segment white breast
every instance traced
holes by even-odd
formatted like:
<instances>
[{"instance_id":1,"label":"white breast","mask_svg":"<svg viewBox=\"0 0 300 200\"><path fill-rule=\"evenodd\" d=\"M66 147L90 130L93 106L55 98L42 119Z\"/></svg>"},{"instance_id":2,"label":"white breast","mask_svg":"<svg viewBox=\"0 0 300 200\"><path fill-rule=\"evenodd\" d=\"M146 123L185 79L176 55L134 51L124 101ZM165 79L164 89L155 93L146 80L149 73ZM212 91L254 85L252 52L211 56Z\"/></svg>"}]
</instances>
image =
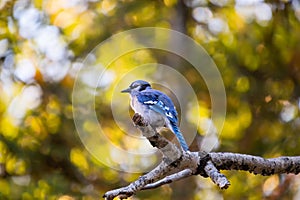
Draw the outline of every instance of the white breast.
<instances>
[{"instance_id":1,"label":"white breast","mask_svg":"<svg viewBox=\"0 0 300 200\"><path fill-rule=\"evenodd\" d=\"M143 111L146 109L144 108L145 106L138 102L137 98L135 96L131 96L131 101L130 103L132 108L135 112L136 113L143 114Z\"/></svg>"},{"instance_id":2,"label":"white breast","mask_svg":"<svg viewBox=\"0 0 300 200\"><path fill-rule=\"evenodd\" d=\"M131 106L135 113L138 113L143 116L144 119L151 124L151 126L156 128L160 128L167 124L166 121L166 117L157 112L154 111L148 108L147 106L140 103L135 96L131 96Z\"/></svg>"}]
</instances>

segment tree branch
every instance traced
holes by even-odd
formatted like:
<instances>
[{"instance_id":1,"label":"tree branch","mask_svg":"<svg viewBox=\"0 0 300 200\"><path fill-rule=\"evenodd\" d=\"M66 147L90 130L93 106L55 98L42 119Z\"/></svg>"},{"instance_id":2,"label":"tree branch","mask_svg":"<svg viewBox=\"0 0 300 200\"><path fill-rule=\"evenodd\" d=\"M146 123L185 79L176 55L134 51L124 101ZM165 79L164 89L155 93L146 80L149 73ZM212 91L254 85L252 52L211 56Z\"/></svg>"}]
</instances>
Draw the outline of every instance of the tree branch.
<instances>
[{"instance_id":1,"label":"tree branch","mask_svg":"<svg viewBox=\"0 0 300 200\"><path fill-rule=\"evenodd\" d=\"M211 161L208 161L204 169L206 173L217 186L222 189L227 189L229 187L230 183L224 175L219 172L219 171L214 165Z\"/></svg>"},{"instance_id":2,"label":"tree branch","mask_svg":"<svg viewBox=\"0 0 300 200\"><path fill-rule=\"evenodd\" d=\"M142 188L142 190L153 189L161 186L167 184L177 181L190 176L193 175L192 170L188 169L186 169L182 171L171 175L164 178L154 183L146 185L146 186Z\"/></svg>"},{"instance_id":3,"label":"tree branch","mask_svg":"<svg viewBox=\"0 0 300 200\"><path fill-rule=\"evenodd\" d=\"M247 155L243 154L231 153L209 153L211 160L214 164L219 170L239 170L248 171L255 174L259 174L267 176L274 174L290 173L297 174L300 172L300 156L290 157L286 156L275 158L266 159L258 156Z\"/></svg>"},{"instance_id":4,"label":"tree branch","mask_svg":"<svg viewBox=\"0 0 300 200\"><path fill-rule=\"evenodd\" d=\"M226 177L218 171L221 170L239 170L248 171L251 173L265 175L288 173L298 174L300 171L300 156L292 157L284 157L265 159L261 157L249 155L232 153L214 153L182 151L182 150L155 131L139 114L135 114L133 118L134 123L137 127L150 142L152 146L156 147L163 153L163 160L158 166L148 173L140 177L135 181L128 185L128 186L106 192L103 197L110 200L117 196L121 199L125 199L131 196L141 190L156 188L162 185L166 184L194 175L200 175L204 177L209 177L219 188L224 189L228 188L230 184Z\"/></svg>"}]
</instances>

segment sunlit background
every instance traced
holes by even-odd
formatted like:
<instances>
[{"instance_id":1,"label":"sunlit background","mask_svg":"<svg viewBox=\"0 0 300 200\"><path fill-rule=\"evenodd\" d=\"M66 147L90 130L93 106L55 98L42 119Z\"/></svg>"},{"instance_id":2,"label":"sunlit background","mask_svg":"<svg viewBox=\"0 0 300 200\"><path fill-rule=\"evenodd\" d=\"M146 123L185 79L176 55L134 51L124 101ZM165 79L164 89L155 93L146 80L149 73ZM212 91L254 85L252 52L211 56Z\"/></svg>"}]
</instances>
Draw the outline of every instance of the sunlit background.
<instances>
[{"instance_id":1,"label":"sunlit background","mask_svg":"<svg viewBox=\"0 0 300 200\"><path fill-rule=\"evenodd\" d=\"M0 7L0 185L0 199L99 199L105 191L125 185L137 178L140 174L132 174L114 170L103 164L89 154L78 137L74 124L72 110L72 90L76 75L88 53L104 40L117 33L134 28L147 26L169 28L185 33L201 44L214 60L221 74L226 88L227 100L227 117L215 151L227 151L257 155L269 158L284 155L291 156L300 155L300 113L300 2L296 0L278 0L274 1L252 0L183 0L161 0L157 1L141 0L83 0L32 0L0 0ZM192 126L198 125L193 116L200 116L201 120L194 146L201 142L201 137L209 122L211 106L210 96L202 79L191 65L182 59L162 51L141 50L130 53L116 60L97 87L96 100L96 108L99 119L106 124L106 132L110 140L124 147L134 145L123 139L124 133L112 122L111 103L111 96L116 84L116 80L133 67L146 63L160 63L171 66L183 75L190 83L198 97L199 111L192 110L193 105L187 104L179 106L188 106L189 114L180 117ZM158 199L162 196L167 199L300 199L300 177L295 175L276 175L269 177L255 176L246 172L224 172L231 182L230 189L221 192L209 179L194 177L153 190L140 192L132 199ZM179 88L181 83L152 69L142 74L137 73L132 78L148 75L154 76ZM114 49L107 48L106 52L95 52L93 60L103 54L110 56ZM98 78L87 72L84 83L88 86L91 80ZM93 132L93 124L86 123L85 128ZM128 96L124 96L124 102L128 103ZM106 95L100 96L104 90Z\"/></svg>"}]
</instances>

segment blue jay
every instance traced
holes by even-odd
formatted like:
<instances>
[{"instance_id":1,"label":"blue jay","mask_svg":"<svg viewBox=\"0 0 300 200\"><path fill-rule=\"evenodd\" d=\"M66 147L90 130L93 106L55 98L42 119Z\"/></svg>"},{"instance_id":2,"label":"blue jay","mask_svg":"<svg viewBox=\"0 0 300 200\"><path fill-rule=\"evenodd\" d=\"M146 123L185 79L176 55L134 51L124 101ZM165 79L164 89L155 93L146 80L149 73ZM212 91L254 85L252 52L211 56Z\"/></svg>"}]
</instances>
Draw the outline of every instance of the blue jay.
<instances>
[{"instance_id":1,"label":"blue jay","mask_svg":"<svg viewBox=\"0 0 300 200\"><path fill-rule=\"evenodd\" d=\"M127 89L120 91L123 93L129 93L131 98L131 106L135 113L139 113L153 128L160 128L166 126L175 134L178 140L184 151L188 151L188 146L182 134L179 129L178 124L177 112L175 107L172 101L168 96L161 92L157 90L152 89L150 84L148 82L141 80L137 80L132 83Z\"/></svg>"}]
</instances>

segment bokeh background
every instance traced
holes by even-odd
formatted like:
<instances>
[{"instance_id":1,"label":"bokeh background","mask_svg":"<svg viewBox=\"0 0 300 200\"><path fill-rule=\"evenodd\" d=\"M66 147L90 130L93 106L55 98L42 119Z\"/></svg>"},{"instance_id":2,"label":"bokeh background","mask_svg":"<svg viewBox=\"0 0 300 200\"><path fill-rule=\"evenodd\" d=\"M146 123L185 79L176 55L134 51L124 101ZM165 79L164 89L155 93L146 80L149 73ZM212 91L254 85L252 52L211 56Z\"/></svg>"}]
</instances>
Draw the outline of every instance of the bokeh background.
<instances>
[{"instance_id":1,"label":"bokeh background","mask_svg":"<svg viewBox=\"0 0 300 200\"><path fill-rule=\"evenodd\" d=\"M75 128L72 112L72 91L75 78L87 54L100 43L116 33L134 28L147 26L169 28L185 33L201 44L216 63L223 78L227 96L227 117L215 151L228 151L270 157L299 155L300 133L300 2L296 0L275 0L271 1L255 0L184 0L118 0L60 0L56 1L52 0L0 0L0 173L0 199L98 199L108 190L126 185L141 175L117 171L103 164L89 154L80 141ZM295 175L276 175L269 177L256 176L245 172L230 171L224 172L231 182L231 187L225 191L220 191L210 180L199 177L193 177L149 191L139 192L133 199L222 199L300 199L300 177ZM103 82L97 86L97 104L96 109L100 119L107 126L105 130L110 140L123 146L130 145L130 141L122 141L123 132L112 124L110 98L118 77L135 66L145 63L163 63L179 71L189 82L197 95L200 110L180 117L193 125L193 116L201 116L204 122L209 119L211 106L210 97L205 84L200 76L195 76L195 69L183 60L162 51L142 50L125 55L114 62ZM165 77L150 69L147 73L165 81L172 80L172 77ZM85 128L92 131L94 126L87 123ZM198 133L200 137L204 128L199 126ZM174 87L180 87L180 82L174 81ZM111 49L107 48L107 52L98 52L109 54ZM94 78L91 73L86 79ZM124 96L124 103L129 98Z\"/></svg>"}]
</instances>

